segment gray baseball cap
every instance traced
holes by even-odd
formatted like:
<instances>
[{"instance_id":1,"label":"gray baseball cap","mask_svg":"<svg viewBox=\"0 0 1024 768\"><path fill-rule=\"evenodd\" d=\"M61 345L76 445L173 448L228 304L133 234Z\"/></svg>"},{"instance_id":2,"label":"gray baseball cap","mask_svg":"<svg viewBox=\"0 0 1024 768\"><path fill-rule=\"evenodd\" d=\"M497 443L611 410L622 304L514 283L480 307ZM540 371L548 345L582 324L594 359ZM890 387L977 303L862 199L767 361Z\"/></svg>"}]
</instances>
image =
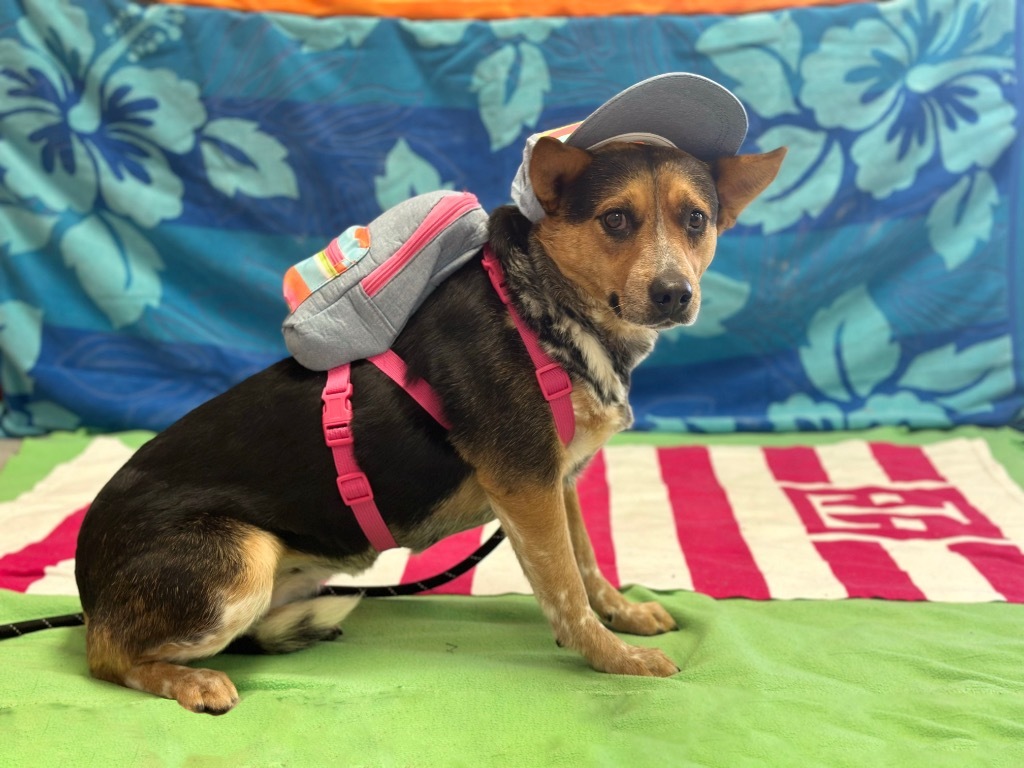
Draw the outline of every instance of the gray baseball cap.
<instances>
[{"instance_id":1,"label":"gray baseball cap","mask_svg":"<svg viewBox=\"0 0 1024 768\"><path fill-rule=\"evenodd\" d=\"M512 184L512 200L525 216L536 223L545 215L531 187L528 170L534 144L543 136L553 136L572 146L584 149L595 149L614 141L627 141L679 148L706 162L737 153L746 135L748 124L745 108L732 92L708 78L690 73L666 73L642 81L624 90L603 104L582 122L529 136L524 150L523 158Z\"/></svg>"}]
</instances>

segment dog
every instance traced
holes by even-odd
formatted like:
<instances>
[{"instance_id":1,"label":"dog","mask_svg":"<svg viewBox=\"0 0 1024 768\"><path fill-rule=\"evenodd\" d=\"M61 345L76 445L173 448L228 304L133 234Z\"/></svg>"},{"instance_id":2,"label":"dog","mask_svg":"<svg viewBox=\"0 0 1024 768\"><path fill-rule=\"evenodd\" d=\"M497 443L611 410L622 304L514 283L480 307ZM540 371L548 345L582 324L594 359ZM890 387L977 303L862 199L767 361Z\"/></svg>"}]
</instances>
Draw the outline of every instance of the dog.
<instances>
[{"instance_id":1,"label":"dog","mask_svg":"<svg viewBox=\"0 0 1024 768\"><path fill-rule=\"evenodd\" d=\"M675 619L658 603L630 603L600 575L581 514L574 481L610 436L633 423L628 394L631 370L651 352L659 330L695 322L701 303L700 278L712 260L718 237L775 177L786 149L703 162L678 149L617 142L589 152L543 137L533 150L529 179L546 215L535 225L512 206L499 207L489 218L489 237L519 314L572 379L577 432L567 447L560 442L529 357L504 307L476 258L458 269L427 298L397 338L393 349L405 359L412 377L425 379L439 395L452 429L445 431L399 388L366 361L353 362L353 431L359 464L371 480L379 509L399 545L420 551L446 536L499 519L560 646L578 651L594 669L608 673L666 677L680 670L661 650L628 645L615 632L651 636L678 628ZM335 572L361 573L377 556L338 493L332 455L323 442L320 396L327 374L304 369L291 357L267 368L192 411L142 447L100 492L84 519L78 542L76 574L86 621L88 666L94 677L175 700L190 711L222 714L238 703L238 693L225 673L184 664L218 653L239 637L267 652L289 652L335 637L355 598L315 596L321 583Z\"/></svg>"}]
</instances>

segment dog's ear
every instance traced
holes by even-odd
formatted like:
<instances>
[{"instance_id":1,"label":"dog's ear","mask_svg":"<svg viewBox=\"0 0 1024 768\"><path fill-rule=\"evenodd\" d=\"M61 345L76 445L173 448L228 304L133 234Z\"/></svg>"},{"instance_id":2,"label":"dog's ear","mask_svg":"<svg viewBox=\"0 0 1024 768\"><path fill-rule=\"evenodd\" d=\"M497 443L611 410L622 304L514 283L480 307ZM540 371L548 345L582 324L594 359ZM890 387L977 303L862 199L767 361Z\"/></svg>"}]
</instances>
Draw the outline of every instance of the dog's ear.
<instances>
[{"instance_id":1,"label":"dog's ear","mask_svg":"<svg viewBox=\"0 0 1024 768\"><path fill-rule=\"evenodd\" d=\"M775 179L787 150L784 146L767 153L725 157L718 159L712 167L719 201L717 228L719 234L733 226L741 211Z\"/></svg>"},{"instance_id":2,"label":"dog's ear","mask_svg":"<svg viewBox=\"0 0 1024 768\"><path fill-rule=\"evenodd\" d=\"M537 198L546 214L551 215L557 212L560 200L566 186L579 176L588 166L593 158L585 151L565 144L558 140L550 137L541 137L532 150L529 171L530 183Z\"/></svg>"}]
</instances>

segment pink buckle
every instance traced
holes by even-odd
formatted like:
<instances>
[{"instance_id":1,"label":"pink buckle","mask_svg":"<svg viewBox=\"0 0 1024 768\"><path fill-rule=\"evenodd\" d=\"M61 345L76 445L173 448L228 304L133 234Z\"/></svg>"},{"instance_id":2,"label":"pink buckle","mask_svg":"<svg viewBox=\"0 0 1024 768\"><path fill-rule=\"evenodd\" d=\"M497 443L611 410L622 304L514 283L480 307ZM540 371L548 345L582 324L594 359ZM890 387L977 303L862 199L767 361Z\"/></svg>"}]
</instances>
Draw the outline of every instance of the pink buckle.
<instances>
[{"instance_id":1,"label":"pink buckle","mask_svg":"<svg viewBox=\"0 0 1024 768\"><path fill-rule=\"evenodd\" d=\"M541 390L546 400L549 402L572 393L572 384L570 378L563 368L557 363L552 363L536 369L536 376Z\"/></svg>"},{"instance_id":2,"label":"pink buckle","mask_svg":"<svg viewBox=\"0 0 1024 768\"><path fill-rule=\"evenodd\" d=\"M334 391L326 391L322 394L323 406L322 421L326 444L331 447L349 445L353 442L350 424L353 413L351 398L353 390L350 382L344 388Z\"/></svg>"},{"instance_id":3,"label":"pink buckle","mask_svg":"<svg viewBox=\"0 0 1024 768\"><path fill-rule=\"evenodd\" d=\"M350 507L371 501L374 497L370 484L366 475L362 471L345 475L337 478L337 486L344 503Z\"/></svg>"}]
</instances>

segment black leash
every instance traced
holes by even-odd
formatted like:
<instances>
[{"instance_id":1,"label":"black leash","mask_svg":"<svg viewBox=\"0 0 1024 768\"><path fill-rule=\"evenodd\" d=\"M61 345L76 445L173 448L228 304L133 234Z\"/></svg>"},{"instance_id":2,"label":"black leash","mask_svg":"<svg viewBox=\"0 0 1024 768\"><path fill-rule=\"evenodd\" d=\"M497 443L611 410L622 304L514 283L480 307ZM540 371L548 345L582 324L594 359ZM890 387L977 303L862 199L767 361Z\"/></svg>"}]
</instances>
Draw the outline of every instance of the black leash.
<instances>
[{"instance_id":1,"label":"black leash","mask_svg":"<svg viewBox=\"0 0 1024 768\"><path fill-rule=\"evenodd\" d=\"M414 595L449 583L469 571L495 549L505 538L505 532L499 527L492 536L465 559L448 570L424 580L408 584L389 586L351 587L326 585L321 588L317 596L355 596L376 598ZM0 625L0 640L17 637L34 632L52 628L78 626L84 625L84 617L82 613L75 613L30 620Z\"/></svg>"}]
</instances>

